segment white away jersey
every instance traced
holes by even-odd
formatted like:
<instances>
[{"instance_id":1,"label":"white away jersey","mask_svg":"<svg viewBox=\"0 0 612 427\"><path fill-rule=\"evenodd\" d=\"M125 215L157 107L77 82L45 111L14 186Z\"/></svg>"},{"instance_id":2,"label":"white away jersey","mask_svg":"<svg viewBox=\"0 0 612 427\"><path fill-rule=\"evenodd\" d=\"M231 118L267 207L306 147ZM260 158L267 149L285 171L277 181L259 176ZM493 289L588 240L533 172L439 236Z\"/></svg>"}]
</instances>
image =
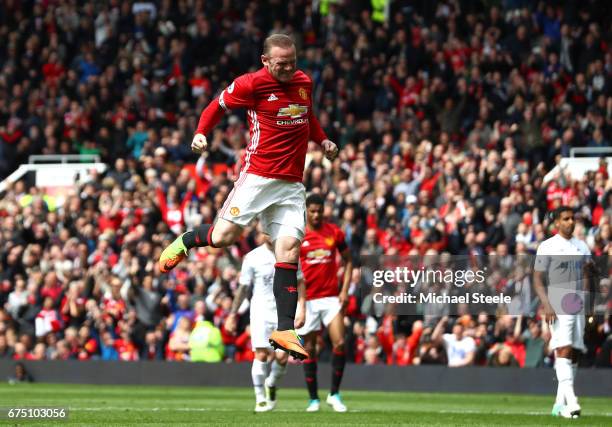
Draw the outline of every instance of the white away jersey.
<instances>
[{"instance_id":1,"label":"white away jersey","mask_svg":"<svg viewBox=\"0 0 612 427\"><path fill-rule=\"evenodd\" d=\"M245 255L239 280L240 285L253 286L252 298L255 300L274 300L273 287L273 282L276 260L273 251L269 249L266 244L262 244ZM303 279L301 269L298 269L298 281Z\"/></svg>"},{"instance_id":2,"label":"white away jersey","mask_svg":"<svg viewBox=\"0 0 612 427\"><path fill-rule=\"evenodd\" d=\"M591 252L585 242L573 237L568 240L557 234L541 243L537 251L534 270L547 273L548 283L548 295L552 306L558 314L576 314L584 310L583 304L578 304L584 301L584 292L583 267L586 261L590 259Z\"/></svg>"}]
</instances>

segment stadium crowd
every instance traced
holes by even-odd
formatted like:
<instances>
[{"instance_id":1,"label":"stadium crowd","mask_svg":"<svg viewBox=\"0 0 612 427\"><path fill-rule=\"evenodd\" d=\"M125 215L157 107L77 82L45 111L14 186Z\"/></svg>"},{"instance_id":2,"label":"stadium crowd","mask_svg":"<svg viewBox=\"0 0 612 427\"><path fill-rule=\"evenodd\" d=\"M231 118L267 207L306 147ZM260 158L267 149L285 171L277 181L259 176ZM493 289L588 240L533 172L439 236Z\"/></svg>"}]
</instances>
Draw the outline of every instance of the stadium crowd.
<instances>
[{"instance_id":1,"label":"stadium crowd","mask_svg":"<svg viewBox=\"0 0 612 427\"><path fill-rule=\"evenodd\" d=\"M243 312L237 334L228 334L225 323L237 285L241 257L259 243L254 228L248 228L241 242L226 250L200 249L167 276L159 273L155 264L162 247L187 228L212 221L232 186L248 136L243 111L228 115L210 138L208 156L197 158L188 148L202 108L237 75L259 68L262 38L275 31L292 34L300 46L298 67L313 76L319 120L330 138L341 146L340 156L331 164L313 144L308 156L304 181L307 191L326 195L325 217L341 226L355 259L440 254L476 256L530 254L554 230L546 213L563 203L578 208L576 235L586 240L594 255L612 255L612 181L605 161L578 181L563 171L548 182L543 178L572 147L610 147L612 117L610 11L605 2L445 1L391 1L387 8L374 1L141 1L7 0L0 3L0 179L5 177L32 154L99 154L110 170L57 198L23 180L11 185L0 200L0 357L18 360L59 359L237 361L252 360L247 313ZM356 363L536 366L550 365L549 332L536 307L528 308L521 316L476 314L400 315L376 303L364 289L361 269L355 269L346 319L348 359ZM610 296L603 291L587 326L585 365L611 366ZM329 347L321 336L321 360L329 356ZM600 289L609 290L609 280L603 277Z\"/></svg>"}]
</instances>

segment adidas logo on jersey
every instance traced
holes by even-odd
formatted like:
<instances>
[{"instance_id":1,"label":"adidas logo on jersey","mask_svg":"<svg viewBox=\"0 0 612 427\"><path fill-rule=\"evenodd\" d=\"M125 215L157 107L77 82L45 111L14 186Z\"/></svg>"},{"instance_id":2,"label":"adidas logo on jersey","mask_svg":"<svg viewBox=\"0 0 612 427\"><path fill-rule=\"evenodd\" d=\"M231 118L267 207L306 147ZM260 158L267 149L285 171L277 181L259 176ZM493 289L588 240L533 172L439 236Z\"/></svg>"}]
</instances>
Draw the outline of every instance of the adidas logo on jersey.
<instances>
[{"instance_id":1,"label":"adidas logo on jersey","mask_svg":"<svg viewBox=\"0 0 612 427\"><path fill-rule=\"evenodd\" d=\"M267 101L269 101L269 102L278 100L279 99L275 96L276 95L272 93L268 98Z\"/></svg>"}]
</instances>

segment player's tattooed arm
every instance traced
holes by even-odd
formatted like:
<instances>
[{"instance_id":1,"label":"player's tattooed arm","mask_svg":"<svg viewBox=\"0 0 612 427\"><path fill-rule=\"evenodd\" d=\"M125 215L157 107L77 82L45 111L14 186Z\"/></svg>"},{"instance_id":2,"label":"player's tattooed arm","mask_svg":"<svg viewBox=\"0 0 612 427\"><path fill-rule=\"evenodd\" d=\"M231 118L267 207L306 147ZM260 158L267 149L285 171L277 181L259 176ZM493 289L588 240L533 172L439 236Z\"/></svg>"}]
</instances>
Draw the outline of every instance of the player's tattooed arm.
<instances>
[{"instance_id":1,"label":"player's tattooed arm","mask_svg":"<svg viewBox=\"0 0 612 427\"><path fill-rule=\"evenodd\" d=\"M247 294L248 289L248 285L240 285L236 292L233 302L231 307L230 314L235 316L237 314L238 310L239 309Z\"/></svg>"},{"instance_id":2,"label":"player's tattooed arm","mask_svg":"<svg viewBox=\"0 0 612 427\"><path fill-rule=\"evenodd\" d=\"M240 285L235 294L230 311L230 313L226 321L225 325L225 329L231 334L236 333L237 325L237 313L239 308L247 295L248 287L247 285Z\"/></svg>"}]
</instances>

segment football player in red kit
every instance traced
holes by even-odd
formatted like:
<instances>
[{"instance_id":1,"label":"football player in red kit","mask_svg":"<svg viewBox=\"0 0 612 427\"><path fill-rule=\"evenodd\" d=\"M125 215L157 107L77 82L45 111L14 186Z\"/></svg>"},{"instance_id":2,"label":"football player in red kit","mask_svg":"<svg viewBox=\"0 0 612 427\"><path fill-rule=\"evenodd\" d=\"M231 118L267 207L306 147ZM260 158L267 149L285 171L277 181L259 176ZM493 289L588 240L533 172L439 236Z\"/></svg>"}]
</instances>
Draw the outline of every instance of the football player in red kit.
<instances>
[{"instance_id":1,"label":"football player in red kit","mask_svg":"<svg viewBox=\"0 0 612 427\"><path fill-rule=\"evenodd\" d=\"M304 73L296 69L296 49L292 38L282 34L273 34L264 41L261 70L238 77L210 103L202 113L191 147L194 152L201 153L207 148L206 136L228 110L246 107L250 131L250 140L241 162L242 168L240 174L217 217L214 225L207 224L182 234L161 253L159 267L162 272L168 272L187 256L190 248L204 246L225 247L234 243L254 217L259 215L265 231L273 241L276 261L273 288L277 307L278 329L270 335L270 344L302 359L308 356L295 330L294 321L297 304L297 270L301 240L304 236L305 189L302 180L307 147L310 140L320 144L327 158L333 160L338 154L338 147L327 138L312 110L312 80Z\"/></svg>"},{"instance_id":2,"label":"football player in red kit","mask_svg":"<svg viewBox=\"0 0 612 427\"><path fill-rule=\"evenodd\" d=\"M304 361L304 370L306 382L310 397L310 402L307 408L308 413L320 410L317 381L316 342L322 324L327 327L333 348L331 389L326 401L336 412L346 412L347 409L340 398L339 389L346 361L344 344L345 332L343 311L348 301L348 292L353 268L352 257L345 241L344 234L336 225L323 221L323 210L324 200L320 195L312 194L306 200L307 226L300 252L300 260L306 286L306 318L304 326L297 331L304 337L305 347L310 357ZM341 287L339 290L338 277L339 267L336 262L337 252L341 255L345 265Z\"/></svg>"}]
</instances>

